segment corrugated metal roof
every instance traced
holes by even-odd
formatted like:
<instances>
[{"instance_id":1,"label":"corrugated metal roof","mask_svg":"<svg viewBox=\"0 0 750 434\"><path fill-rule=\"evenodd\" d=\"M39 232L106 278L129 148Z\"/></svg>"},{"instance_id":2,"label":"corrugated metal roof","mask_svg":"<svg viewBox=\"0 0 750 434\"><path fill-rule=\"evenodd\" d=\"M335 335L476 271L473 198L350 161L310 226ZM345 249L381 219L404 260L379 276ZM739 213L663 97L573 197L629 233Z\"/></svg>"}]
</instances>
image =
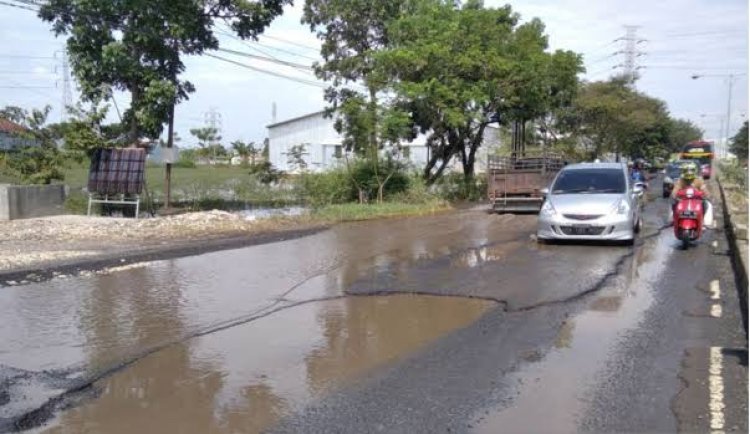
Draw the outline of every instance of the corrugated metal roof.
<instances>
[{"instance_id":1,"label":"corrugated metal roof","mask_svg":"<svg viewBox=\"0 0 750 434\"><path fill-rule=\"evenodd\" d=\"M281 121L267 125L267 128L271 128L290 123L294 122L308 118L317 116L325 113L325 110L320 110L322 111L319 111L300 116L293 118Z\"/></svg>"}]
</instances>

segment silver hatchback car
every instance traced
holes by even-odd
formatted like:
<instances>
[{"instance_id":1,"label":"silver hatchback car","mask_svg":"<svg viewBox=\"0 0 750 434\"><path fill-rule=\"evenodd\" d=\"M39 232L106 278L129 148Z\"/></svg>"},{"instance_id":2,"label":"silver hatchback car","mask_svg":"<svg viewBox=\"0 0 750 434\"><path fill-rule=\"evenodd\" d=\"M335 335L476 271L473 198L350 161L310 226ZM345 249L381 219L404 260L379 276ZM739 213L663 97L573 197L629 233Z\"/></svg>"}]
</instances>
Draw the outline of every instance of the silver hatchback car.
<instances>
[{"instance_id":1,"label":"silver hatchback car","mask_svg":"<svg viewBox=\"0 0 750 434\"><path fill-rule=\"evenodd\" d=\"M538 218L537 239L541 241L548 240L605 240L633 242L641 226L640 197L643 193L643 185L630 185L627 166L621 163L582 163L565 166L554 179L549 189L545 189L545 199Z\"/></svg>"}]
</instances>

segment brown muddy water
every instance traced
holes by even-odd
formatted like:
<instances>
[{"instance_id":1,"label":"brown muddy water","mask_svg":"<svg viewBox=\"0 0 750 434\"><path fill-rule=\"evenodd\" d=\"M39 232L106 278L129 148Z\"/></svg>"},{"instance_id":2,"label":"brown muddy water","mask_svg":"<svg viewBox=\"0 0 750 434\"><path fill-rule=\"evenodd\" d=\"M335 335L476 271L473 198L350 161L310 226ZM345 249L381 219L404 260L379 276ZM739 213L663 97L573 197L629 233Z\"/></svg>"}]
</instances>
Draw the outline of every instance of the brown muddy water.
<instances>
[{"instance_id":1,"label":"brown muddy water","mask_svg":"<svg viewBox=\"0 0 750 434\"><path fill-rule=\"evenodd\" d=\"M104 432L111 433L153 432L210 433L257 432L269 426L285 415L302 409L304 405L375 368L415 350L448 332L472 323L494 303L480 300L430 296L394 295L392 296L354 297L311 303L284 310L253 322L171 346L147 357L95 385L101 390L99 397L61 415L47 432L54 433Z\"/></svg>"},{"instance_id":2,"label":"brown muddy water","mask_svg":"<svg viewBox=\"0 0 750 434\"><path fill-rule=\"evenodd\" d=\"M0 418L7 418L37 408L66 389L58 382L36 378L42 374L62 380L93 381L99 396L62 413L41 429L58 432L252 432L264 428L287 413L300 410L306 403L377 368L411 353L451 331L467 326L496 304L488 301L455 297L404 295L376 296L346 296L349 286L395 264L401 266L487 244L512 240L526 220L513 225L497 224L511 218L474 213L469 219L461 213L436 217L350 224L298 239L177 259L131 265L121 268L3 289L0 293L0 378L4 371L31 373L28 385L9 392L13 409L0 409ZM482 250L471 254L481 261L503 253Z\"/></svg>"}]
</instances>

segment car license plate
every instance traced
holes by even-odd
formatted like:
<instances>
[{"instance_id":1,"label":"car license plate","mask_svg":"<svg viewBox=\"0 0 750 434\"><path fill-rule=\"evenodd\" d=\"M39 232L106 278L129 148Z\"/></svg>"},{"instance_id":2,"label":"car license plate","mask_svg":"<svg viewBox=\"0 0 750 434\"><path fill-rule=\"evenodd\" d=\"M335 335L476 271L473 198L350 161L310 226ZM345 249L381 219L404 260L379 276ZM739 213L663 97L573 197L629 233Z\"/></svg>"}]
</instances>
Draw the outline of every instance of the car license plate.
<instances>
[{"instance_id":1,"label":"car license plate","mask_svg":"<svg viewBox=\"0 0 750 434\"><path fill-rule=\"evenodd\" d=\"M586 235L590 234L591 230L591 226L587 225L574 225L572 228L573 235Z\"/></svg>"},{"instance_id":2,"label":"car license plate","mask_svg":"<svg viewBox=\"0 0 750 434\"><path fill-rule=\"evenodd\" d=\"M694 218L696 217L696 213L693 211L683 211L679 214L684 218Z\"/></svg>"}]
</instances>

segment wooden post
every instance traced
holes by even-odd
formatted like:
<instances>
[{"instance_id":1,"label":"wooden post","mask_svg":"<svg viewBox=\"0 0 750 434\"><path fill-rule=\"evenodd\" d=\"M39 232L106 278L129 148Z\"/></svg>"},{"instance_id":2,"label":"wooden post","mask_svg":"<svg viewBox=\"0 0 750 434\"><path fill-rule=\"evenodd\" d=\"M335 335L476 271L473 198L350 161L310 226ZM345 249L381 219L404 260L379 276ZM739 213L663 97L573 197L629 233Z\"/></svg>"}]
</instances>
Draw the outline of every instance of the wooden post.
<instances>
[{"instance_id":1,"label":"wooden post","mask_svg":"<svg viewBox=\"0 0 750 434\"><path fill-rule=\"evenodd\" d=\"M172 163L167 162L165 166L165 183L164 187L165 191L164 197L165 195L164 208L165 210L169 209L170 204L171 200L171 175ZM173 146L174 126L174 102L170 108L168 130L167 149L171 150Z\"/></svg>"}]
</instances>

